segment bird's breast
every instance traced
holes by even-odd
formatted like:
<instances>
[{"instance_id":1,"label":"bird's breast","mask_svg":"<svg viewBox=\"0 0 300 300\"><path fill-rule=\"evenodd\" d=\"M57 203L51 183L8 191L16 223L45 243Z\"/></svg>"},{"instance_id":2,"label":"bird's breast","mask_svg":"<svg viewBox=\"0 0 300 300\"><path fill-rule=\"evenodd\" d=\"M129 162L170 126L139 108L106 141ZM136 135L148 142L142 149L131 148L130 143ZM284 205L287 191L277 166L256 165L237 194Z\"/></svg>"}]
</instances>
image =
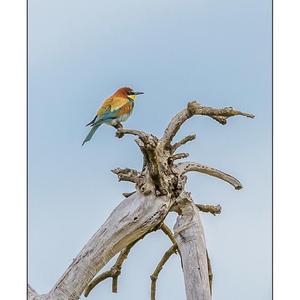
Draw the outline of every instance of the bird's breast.
<instances>
[{"instance_id":1,"label":"bird's breast","mask_svg":"<svg viewBox=\"0 0 300 300\"><path fill-rule=\"evenodd\" d=\"M128 119L131 114L131 110L129 113L125 114L122 115L117 118L118 121L120 122L124 122Z\"/></svg>"}]
</instances>

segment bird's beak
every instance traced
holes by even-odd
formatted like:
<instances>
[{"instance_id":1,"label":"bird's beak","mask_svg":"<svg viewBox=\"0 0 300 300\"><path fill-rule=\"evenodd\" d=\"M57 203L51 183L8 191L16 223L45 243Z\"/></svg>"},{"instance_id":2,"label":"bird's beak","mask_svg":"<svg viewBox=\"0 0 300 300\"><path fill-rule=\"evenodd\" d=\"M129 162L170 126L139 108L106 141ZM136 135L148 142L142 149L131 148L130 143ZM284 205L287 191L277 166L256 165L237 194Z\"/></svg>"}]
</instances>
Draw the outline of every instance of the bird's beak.
<instances>
[{"instance_id":1,"label":"bird's beak","mask_svg":"<svg viewBox=\"0 0 300 300\"><path fill-rule=\"evenodd\" d=\"M134 92L134 95L139 95L144 94L144 92Z\"/></svg>"}]
</instances>

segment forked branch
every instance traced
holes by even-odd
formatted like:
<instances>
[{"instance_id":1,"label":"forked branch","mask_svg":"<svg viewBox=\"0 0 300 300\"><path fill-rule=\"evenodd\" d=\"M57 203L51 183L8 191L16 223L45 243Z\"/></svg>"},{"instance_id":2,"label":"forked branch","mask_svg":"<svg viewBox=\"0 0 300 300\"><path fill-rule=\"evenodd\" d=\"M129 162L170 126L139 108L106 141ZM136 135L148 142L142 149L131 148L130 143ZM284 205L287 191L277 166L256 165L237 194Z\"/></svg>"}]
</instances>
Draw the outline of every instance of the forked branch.
<instances>
[{"instance_id":1,"label":"forked branch","mask_svg":"<svg viewBox=\"0 0 300 300\"><path fill-rule=\"evenodd\" d=\"M173 244L165 253L160 261L157 266L155 270L151 276L150 275L151 281L151 300L155 300L156 290L156 285L159 273L160 273L163 267L170 257L171 255L176 253L177 248L177 244Z\"/></svg>"},{"instance_id":2,"label":"forked branch","mask_svg":"<svg viewBox=\"0 0 300 300\"><path fill-rule=\"evenodd\" d=\"M206 107L195 101L189 102L186 108L180 112L174 117L172 119L165 131L165 132L161 140L161 145L165 148L170 148L172 140L184 122L190 118L195 115L201 115L208 116L222 124L226 124L228 118L230 117L239 115L251 118L254 118L254 115L235 110L231 107L227 107L222 109L218 109L210 107Z\"/></svg>"},{"instance_id":3,"label":"forked branch","mask_svg":"<svg viewBox=\"0 0 300 300\"><path fill-rule=\"evenodd\" d=\"M117 293L118 278L121 273L122 266L124 262L127 258L129 253L132 248L140 239L138 239L129 245L121 251L117 259L115 264L113 265L109 271L106 271L97 276L91 281L87 287L84 292L84 296L87 297L93 288L97 285L103 281L108 278L112 278L112 291L113 293Z\"/></svg>"}]
</instances>

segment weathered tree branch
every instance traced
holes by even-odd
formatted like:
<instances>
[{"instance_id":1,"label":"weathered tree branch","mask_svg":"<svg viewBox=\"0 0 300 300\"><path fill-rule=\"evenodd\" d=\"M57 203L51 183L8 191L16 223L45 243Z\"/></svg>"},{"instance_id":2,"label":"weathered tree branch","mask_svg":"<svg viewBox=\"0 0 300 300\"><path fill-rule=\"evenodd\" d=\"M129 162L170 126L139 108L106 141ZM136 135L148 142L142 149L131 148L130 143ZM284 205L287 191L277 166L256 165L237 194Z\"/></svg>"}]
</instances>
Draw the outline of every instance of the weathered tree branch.
<instances>
[{"instance_id":1,"label":"weathered tree branch","mask_svg":"<svg viewBox=\"0 0 300 300\"><path fill-rule=\"evenodd\" d=\"M174 243L176 246L176 241L172 232L170 228L164 223L163 222L160 228L169 238L173 245Z\"/></svg>"},{"instance_id":2,"label":"weathered tree branch","mask_svg":"<svg viewBox=\"0 0 300 300\"><path fill-rule=\"evenodd\" d=\"M155 136L144 132L139 130L128 129L124 128L119 128L116 132L116 136L120 138L127 134L138 136L138 137L143 143L143 147L140 143L139 146L142 147L150 149L154 149L156 147L158 140Z\"/></svg>"},{"instance_id":3,"label":"weathered tree branch","mask_svg":"<svg viewBox=\"0 0 300 300\"><path fill-rule=\"evenodd\" d=\"M217 109L203 106L196 102L190 102L185 109L178 113L170 122L161 139L142 131L123 128L121 124L116 124L116 136L120 138L127 134L137 136L136 141L144 157L143 169L139 172L128 168L124 169L118 168L112 171L118 176L119 181L127 181L135 183L136 192L122 194L126 197L113 211L106 221L87 243L49 293L40 295L29 286L28 291L29 300L77 300L85 289L87 295L100 282L109 277L113 278L112 291L117 292L117 283L121 268L130 250L136 242L150 232L160 228L169 238L173 245L165 254L151 277L152 282L151 297L155 299L155 294L157 277L163 266L171 255L178 250L181 258L186 290L187 300L211 300L212 275L210 262L206 250L205 239L200 217L199 211L209 212L215 215L221 212L221 206L194 204L190 194L185 191L187 178L186 174L191 171L200 172L224 180L238 189L242 188L241 183L234 177L216 169L193 162L187 162L175 164L174 161L188 157L188 153L175 153L178 148L190 141L195 140L195 135L190 135L171 145L173 139L183 123L194 115L202 115L210 117L222 124L226 124L228 118L237 115L253 118L253 115L235 110L231 108ZM163 223L165 218L170 211L175 211L178 215L174 230L175 234ZM94 278L97 273L106 265L108 261L119 253L119 255L114 266L109 270Z\"/></svg>"},{"instance_id":4,"label":"weathered tree branch","mask_svg":"<svg viewBox=\"0 0 300 300\"><path fill-rule=\"evenodd\" d=\"M220 214L222 209L220 205L207 205L199 204L195 204L196 206L200 211L210 213L214 215L219 214Z\"/></svg>"},{"instance_id":5,"label":"weathered tree branch","mask_svg":"<svg viewBox=\"0 0 300 300\"><path fill-rule=\"evenodd\" d=\"M155 270L151 276L150 275L151 281L151 300L155 300L156 289L156 285L158 277L159 274L163 267L170 257L171 255L176 253L177 245L178 244L173 244L165 253L160 261L157 266Z\"/></svg>"},{"instance_id":6,"label":"weathered tree branch","mask_svg":"<svg viewBox=\"0 0 300 300\"><path fill-rule=\"evenodd\" d=\"M178 171L182 175L192 171L203 173L220 179L225 181L234 186L235 189L238 190L242 188L242 185L239 180L238 180L232 176L221 171L207 166L205 166L195 162L185 162L177 165Z\"/></svg>"},{"instance_id":7,"label":"weathered tree branch","mask_svg":"<svg viewBox=\"0 0 300 300\"><path fill-rule=\"evenodd\" d=\"M193 135L189 135L184 138L178 142L173 145L172 148L172 152L175 152L178 148L182 146L188 142L192 141L192 140L196 139L196 134L191 134Z\"/></svg>"},{"instance_id":8,"label":"weathered tree branch","mask_svg":"<svg viewBox=\"0 0 300 300\"><path fill-rule=\"evenodd\" d=\"M215 108L202 106L202 105L195 101L188 103L187 107L176 115L171 121L168 126L161 140L161 145L165 148L170 148L170 143L171 145L172 140L180 128L183 123L190 118L195 115L201 115L208 116L212 118L222 124L226 124L227 118L238 115L247 117L254 118L254 115L247 113L245 113L235 110L231 107L227 107L223 109L217 109Z\"/></svg>"},{"instance_id":9,"label":"weathered tree branch","mask_svg":"<svg viewBox=\"0 0 300 300\"><path fill-rule=\"evenodd\" d=\"M118 128L116 132L116 136L119 138L121 138L125 135L133 135L138 136L141 140L146 142L150 135L150 134L144 132L139 130L129 129L124 128L122 127L123 128Z\"/></svg>"},{"instance_id":10,"label":"weathered tree branch","mask_svg":"<svg viewBox=\"0 0 300 300\"><path fill-rule=\"evenodd\" d=\"M104 272L97 276L91 281L87 287L84 292L84 296L87 297L94 287L100 283L104 280L111 277L113 281L112 282L112 291L113 293L117 293L117 289L118 277L121 273L122 266L124 262L127 258L129 253L132 248L142 237L140 238L129 245L121 251L115 263L111 268L109 271Z\"/></svg>"},{"instance_id":11,"label":"weathered tree branch","mask_svg":"<svg viewBox=\"0 0 300 300\"><path fill-rule=\"evenodd\" d=\"M124 262L127 258L130 251L136 243L144 237L144 236L140 237L140 238L129 245L121 251L115 263L111 268L110 270L104 272L97 276L91 281L87 287L84 292L84 296L87 297L90 293L97 285L103 281L108 278L112 278L112 291L113 293L117 293L117 288L118 278L121 273L122 266ZM171 230L166 224L162 223L160 227L161 230L168 236L174 246L175 245L177 249L177 247L175 239Z\"/></svg>"}]
</instances>

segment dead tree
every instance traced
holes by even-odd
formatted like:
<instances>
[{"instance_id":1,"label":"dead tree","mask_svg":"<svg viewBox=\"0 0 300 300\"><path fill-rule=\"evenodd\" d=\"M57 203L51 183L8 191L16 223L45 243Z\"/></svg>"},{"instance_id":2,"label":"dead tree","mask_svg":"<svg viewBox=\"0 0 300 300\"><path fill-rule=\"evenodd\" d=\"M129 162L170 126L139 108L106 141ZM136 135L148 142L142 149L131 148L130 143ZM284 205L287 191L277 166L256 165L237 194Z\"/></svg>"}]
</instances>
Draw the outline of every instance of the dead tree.
<instances>
[{"instance_id":1,"label":"dead tree","mask_svg":"<svg viewBox=\"0 0 300 300\"><path fill-rule=\"evenodd\" d=\"M134 245L148 233L161 229L168 237L172 244L159 263L151 276L151 300L155 299L156 284L159 272L172 254L178 252L181 258L181 263L184 276L186 295L186 300L211 300L212 278L211 266L207 253L204 233L200 217L199 211L217 214L221 213L221 206L195 204L190 193L185 190L188 172L200 172L218 178L230 184L237 190L241 189L242 185L236 178L217 169L194 162L177 162L181 159L187 158L189 154L177 152L181 146L195 139L196 135L190 135L177 142L173 143L173 139L183 123L195 115L207 116L224 125L229 117L240 115L254 119L254 115L237 111L230 107L219 109L203 106L195 101L190 103L172 119L161 138L155 136L142 131L127 129L119 127L116 132L116 137L121 138L125 135L133 135L137 137L135 141L143 155L143 166L141 171L125 168L112 170L118 177L119 181L128 181L135 184L135 191L131 193L123 193L125 198L112 212L108 218L96 233L90 239L57 282L49 293L40 295L29 286L28 291L29 300L47 299L52 300L77 300L83 292L86 297L96 285L107 278L112 278L112 292L117 292L118 277L121 272L122 265ZM178 213L177 220L173 232L163 223L167 215L170 211ZM115 264L111 269L97 276L98 272L117 254L119 254Z\"/></svg>"}]
</instances>

